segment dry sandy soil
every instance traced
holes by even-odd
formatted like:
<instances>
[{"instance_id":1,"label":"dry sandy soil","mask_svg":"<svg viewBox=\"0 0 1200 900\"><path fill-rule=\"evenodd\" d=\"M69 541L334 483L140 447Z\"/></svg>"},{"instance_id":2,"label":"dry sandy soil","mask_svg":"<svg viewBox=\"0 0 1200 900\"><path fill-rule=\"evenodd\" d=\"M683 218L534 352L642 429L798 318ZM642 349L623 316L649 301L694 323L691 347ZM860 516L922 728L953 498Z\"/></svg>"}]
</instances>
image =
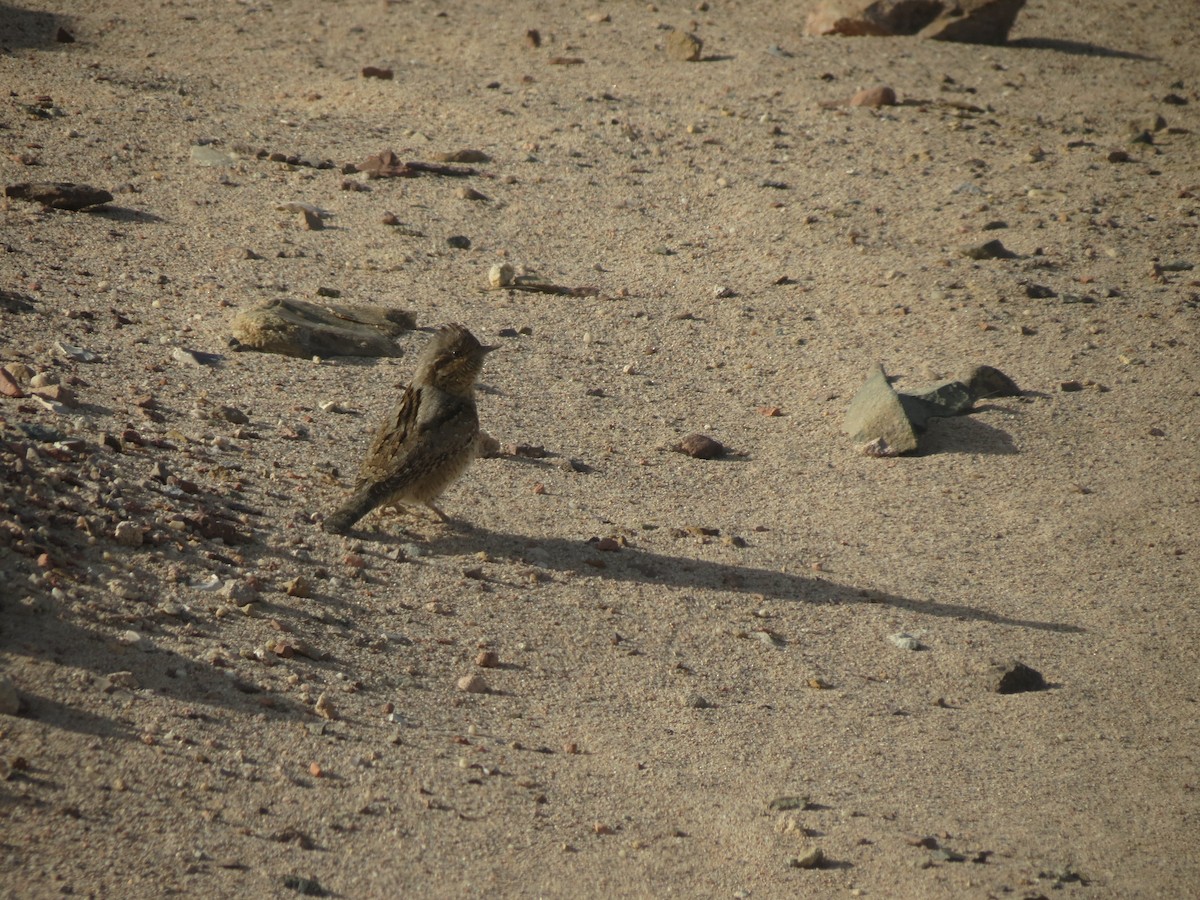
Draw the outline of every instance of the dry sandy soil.
<instances>
[{"instance_id":1,"label":"dry sandy soil","mask_svg":"<svg viewBox=\"0 0 1200 900\"><path fill-rule=\"evenodd\" d=\"M2 181L82 181L115 192L107 208L71 213L0 200L0 357L71 389L73 407L0 396L0 667L21 701L0 719L0 896L169 896L1187 897L1200 892L1200 626L1200 356L1200 8L1195 3L1030 0L1005 47L801 36L805 4L748 0L702 4L505 2L6 0L0 7ZM482 458L443 500L455 522L375 514L347 539L318 527L350 483L374 421L396 398L425 334L404 335L396 360L296 359L229 349L231 317L271 297L320 300L319 291L412 310L422 325L459 320L493 344L478 398L484 427L502 443L545 447L547 455ZM934 425L917 456L865 457L839 428L850 399L877 360L909 388L981 363L1000 367L1026 391ZM340 168L386 149L418 162L468 147L489 155L476 176L365 180ZM560 284L599 288L589 298L486 291L488 267L504 260ZM1044 673L1047 690L1001 696L981 680L990 661L1017 658ZM707 462L669 450L688 432L707 431L735 452ZM704 38L701 62L674 62L660 49L671 26ZM877 83L894 86L901 104L879 110L828 106ZM960 250L998 237L1016 258L973 261ZM289 202L320 207L326 227L309 231ZM227 165L198 165L199 145L229 155ZM916 652L888 642L901 630L920 638ZM817 847L825 861L811 870L791 864ZM393 80L362 78L366 65L392 68ZM176 347L217 356L179 361ZM474 673L489 692L458 689Z\"/></svg>"}]
</instances>

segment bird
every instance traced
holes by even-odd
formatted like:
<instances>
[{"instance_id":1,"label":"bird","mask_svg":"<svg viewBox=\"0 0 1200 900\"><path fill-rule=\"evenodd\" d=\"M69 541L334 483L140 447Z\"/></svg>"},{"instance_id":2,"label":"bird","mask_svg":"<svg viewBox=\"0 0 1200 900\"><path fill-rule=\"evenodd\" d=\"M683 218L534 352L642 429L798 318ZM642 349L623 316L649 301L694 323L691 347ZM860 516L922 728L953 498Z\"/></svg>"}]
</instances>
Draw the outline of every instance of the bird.
<instances>
[{"instance_id":1,"label":"bird","mask_svg":"<svg viewBox=\"0 0 1200 900\"><path fill-rule=\"evenodd\" d=\"M455 323L438 326L419 357L413 379L404 389L402 396L378 426L350 496L323 520L322 527L328 533L345 534L366 514L379 507L406 504L424 504L444 522L449 519L433 501L466 470L478 451L479 423L474 393L486 355L497 347L484 345L462 324Z\"/></svg>"}]
</instances>

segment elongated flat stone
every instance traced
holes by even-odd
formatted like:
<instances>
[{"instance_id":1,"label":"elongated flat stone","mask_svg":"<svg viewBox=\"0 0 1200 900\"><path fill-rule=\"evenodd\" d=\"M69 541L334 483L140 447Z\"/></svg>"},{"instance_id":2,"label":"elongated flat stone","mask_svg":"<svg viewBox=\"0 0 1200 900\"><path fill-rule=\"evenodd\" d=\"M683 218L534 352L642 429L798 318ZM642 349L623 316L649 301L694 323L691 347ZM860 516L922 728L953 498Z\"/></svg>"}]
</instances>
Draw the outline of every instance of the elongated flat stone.
<instances>
[{"instance_id":1,"label":"elongated flat stone","mask_svg":"<svg viewBox=\"0 0 1200 900\"><path fill-rule=\"evenodd\" d=\"M238 314L232 324L233 336L239 348L303 358L337 356L397 357L402 353L392 338L416 326L411 312L373 305L316 304L294 299L274 299L258 307Z\"/></svg>"},{"instance_id":2,"label":"elongated flat stone","mask_svg":"<svg viewBox=\"0 0 1200 900\"><path fill-rule=\"evenodd\" d=\"M7 185L4 192L7 197L40 203L47 207L65 210L79 210L113 201L112 193L90 185L65 182L33 182Z\"/></svg>"}]
</instances>

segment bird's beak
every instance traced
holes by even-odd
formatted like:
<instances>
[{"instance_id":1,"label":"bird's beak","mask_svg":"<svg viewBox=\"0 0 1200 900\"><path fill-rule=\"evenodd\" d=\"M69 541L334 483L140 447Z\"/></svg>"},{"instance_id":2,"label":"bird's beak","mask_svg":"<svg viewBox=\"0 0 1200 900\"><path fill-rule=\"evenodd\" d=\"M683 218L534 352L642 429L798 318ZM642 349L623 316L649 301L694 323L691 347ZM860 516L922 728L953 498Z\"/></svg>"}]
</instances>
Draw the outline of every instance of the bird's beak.
<instances>
[{"instance_id":1,"label":"bird's beak","mask_svg":"<svg viewBox=\"0 0 1200 900\"><path fill-rule=\"evenodd\" d=\"M500 345L483 345L481 348L484 353L490 353L496 350L500 349Z\"/></svg>"}]
</instances>

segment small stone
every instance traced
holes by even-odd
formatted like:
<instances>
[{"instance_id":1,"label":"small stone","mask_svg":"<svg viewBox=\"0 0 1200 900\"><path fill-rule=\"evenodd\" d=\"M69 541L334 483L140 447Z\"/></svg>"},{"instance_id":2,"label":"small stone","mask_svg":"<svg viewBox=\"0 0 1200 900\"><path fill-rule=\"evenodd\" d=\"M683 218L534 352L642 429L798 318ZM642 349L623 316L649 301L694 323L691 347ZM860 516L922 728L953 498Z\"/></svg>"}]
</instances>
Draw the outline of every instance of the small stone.
<instances>
[{"instance_id":1,"label":"small stone","mask_svg":"<svg viewBox=\"0 0 1200 900\"><path fill-rule=\"evenodd\" d=\"M318 698L314 706L315 712L323 718L330 720L334 720L338 717L333 704L328 695L328 692L322 692Z\"/></svg>"},{"instance_id":2,"label":"small stone","mask_svg":"<svg viewBox=\"0 0 1200 900\"><path fill-rule=\"evenodd\" d=\"M909 650L914 651L924 649L920 641L914 636L905 632L899 632L889 636L888 639L893 645L900 649Z\"/></svg>"},{"instance_id":3,"label":"small stone","mask_svg":"<svg viewBox=\"0 0 1200 900\"><path fill-rule=\"evenodd\" d=\"M189 151L189 161L195 166L219 168L233 166L237 161L237 154L223 150L211 145L193 145Z\"/></svg>"},{"instance_id":4,"label":"small stone","mask_svg":"<svg viewBox=\"0 0 1200 900\"><path fill-rule=\"evenodd\" d=\"M465 250L469 249L472 245L470 238L464 235L452 235L446 238L447 245L454 249Z\"/></svg>"},{"instance_id":5,"label":"small stone","mask_svg":"<svg viewBox=\"0 0 1200 900\"><path fill-rule=\"evenodd\" d=\"M129 671L121 671L108 674L103 689L105 693L111 693L116 689L134 690L138 689L140 685L135 675Z\"/></svg>"},{"instance_id":6,"label":"small stone","mask_svg":"<svg viewBox=\"0 0 1200 900\"><path fill-rule=\"evenodd\" d=\"M306 598L310 596L311 586L309 582L303 575L296 577L285 583L284 588L287 595L302 598Z\"/></svg>"},{"instance_id":7,"label":"small stone","mask_svg":"<svg viewBox=\"0 0 1200 900\"><path fill-rule=\"evenodd\" d=\"M136 646L140 644L142 640L142 635L133 630L127 630L120 633L116 639L118 643L124 646Z\"/></svg>"},{"instance_id":8,"label":"small stone","mask_svg":"<svg viewBox=\"0 0 1200 900\"><path fill-rule=\"evenodd\" d=\"M16 399L23 399L25 395L16 379L5 369L0 369L0 394Z\"/></svg>"},{"instance_id":9,"label":"small stone","mask_svg":"<svg viewBox=\"0 0 1200 900\"><path fill-rule=\"evenodd\" d=\"M669 58L678 61L698 61L701 57L703 42L696 35L679 30L675 30L668 35L665 42L665 51Z\"/></svg>"},{"instance_id":10,"label":"small stone","mask_svg":"<svg viewBox=\"0 0 1200 900\"><path fill-rule=\"evenodd\" d=\"M1114 149L1109 152L1106 158L1109 163L1125 163L1130 161L1131 159L1129 152L1122 149Z\"/></svg>"},{"instance_id":11,"label":"small stone","mask_svg":"<svg viewBox=\"0 0 1200 900\"><path fill-rule=\"evenodd\" d=\"M688 435L670 449L700 459L713 459L721 457L727 452L727 448L720 442L710 436L700 433L693 433Z\"/></svg>"},{"instance_id":12,"label":"small stone","mask_svg":"<svg viewBox=\"0 0 1200 900\"><path fill-rule=\"evenodd\" d=\"M858 91L849 101L849 105L855 107L877 108L896 105L897 97L894 89L888 86L879 86Z\"/></svg>"},{"instance_id":13,"label":"small stone","mask_svg":"<svg viewBox=\"0 0 1200 900\"><path fill-rule=\"evenodd\" d=\"M1011 694L1044 690L1047 686L1044 678L1041 673L1019 660L1012 660L1004 663L995 662L986 667L982 674L983 685L989 691L1001 694Z\"/></svg>"},{"instance_id":14,"label":"small stone","mask_svg":"<svg viewBox=\"0 0 1200 900\"><path fill-rule=\"evenodd\" d=\"M468 693L475 693L479 694L490 693L490 689L485 680L479 674L472 674L461 677L456 684L457 690Z\"/></svg>"},{"instance_id":15,"label":"small stone","mask_svg":"<svg viewBox=\"0 0 1200 900\"><path fill-rule=\"evenodd\" d=\"M1007 249L1000 240L996 239L977 246L963 247L960 252L965 257L977 260L1012 259L1017 258L1017 254Z\"/></svg>"},{"instance_id":16,"label":"small stone","mask_svg":"<svg viewBox=\"0 0 1200 900\"><path fill-rule=\"evenodd\" d=\"M319 213L307 208L301 209L302 222L305 229L315 231L324 229L324 223Z\"/></svg>"},{"instance_id":17,"label":"small stone","mask_svg":"<svg viewBox=\"0 0 1200 900\"><path fill-rule=\"evenodd\" d=\"M6 675L0 675L0 715L16 716L20 707L20 698L15 685L11 678Z\"/></svg>"},{"instance_id":18,"label":"small stone","mask_svg":"<svg viewBox=\"0 0 1200 900\"><path fill-rule=\"evenodd\" d=\"M790 867L804 869L816 869L821 867L824 861L824 852L819 848L814 848L802 856L790 858L788 863Z\"/></svg>"},{"instance_id":19,"label":"small stone","mask_svg":"<svg viewBox=\"0 0 1200 900\"><path fill-rule=\"evenodd\" d=\"M54 345L54 350L62 356L75 361L89 363L100 360L98 355L81 347L64 343L60 341L56 341Z\"/></svg>"},{"instance_id":20,"label":"small stone","mask_svg":"<svg viewBox=\"0 0 1200 900\"><path fill-rule=\"evenodd\" d=\"M214 412L214 416L219 419L229 422L236 425L243 425L248 424L250 420L248 415L236 406L228 405L219 405Z\"/></svg>"},{"instance_id":21,"label":"small stone","mask_svg":"<svg viewBox=\"0 0 1200 900\"><path fill-rule=\"evenodd\" d=\"M490 286L497 289L506 287L512 284L515 276L515 271L513 266L509 263L505 262L500 264L494 265L489 269L488 278Z\"/></svg>"},{"instance_id":22,"label":"small stone","mask_svg":"<svg viewBox=\"0 0 1200 900\"><path fill-rule=\"evenodd\" d=\"M496 668L499 664L499 656L497 652L493 650L482 650L475 658L476 665L482 668Z\"/></svg>"},{"instance_id":23,"label":"small stone","mask_svg":"<svg viewBox=\"0 0 1200 900\"><path fill-rule=\"evenodd\" d=\"M125 547L134 548L141 546L143 542L144 536L142 528L133 522L127 520L118 523L114 531L114 540L120 545Z\"/></svg>"},{"instance_id":24,"label":"small stone","mask_svg":"<svg viewBox=\"0 0 1200 900\"><path fill-rule=\"evenodd\" d=\"M67 182L37 182L8 185L5 189L5 196L39 203L48 208L76 211L111 202L114 196L108 191L85 184L78 184Z\"/></svg>"},{"instance_id":25,"label":"small stone","mask_svg":"<svg viewBox=\"0 0 1200 900\"><path fill-rule=\"evenodd\" d=\"M1062 381L1059 386L1061 392L1078 392L1084 390L1084 385L1075 379L1070 381Z\"/></svg>"},{"instance_id":26,"label":"small stone","mask_svg":"<svg viewBox=\"0 0 1200 900\"><path fill-rule=\"evenodd\" d=\"M464 199L470 201L487 201L491 200L487 196L475 189L468 186L462 186L457 191L457 195L460 199Z\"/></svg>"},{"instance_id":27,"label":"small stone","mask_svg":"<svg viewBox=\"0 0 1200 900\"><path fill-rule=\"evenodd\" d=\"M681 705L686 708L699 709L707 709L712 707L711 702L701 695L697 693L689 693L680 698Z\"/></svg>"},{"instance_id":28,"label":"small stone","mask_svg":"<svg viewBox=\"0 0 1200 900\"><path fill-rule=\"evenodd\" d=\"M373 66L366 66L361 69L361 76L365 79L393 80L394 76L393 69Z\"/></svg>"}]
</instances>

